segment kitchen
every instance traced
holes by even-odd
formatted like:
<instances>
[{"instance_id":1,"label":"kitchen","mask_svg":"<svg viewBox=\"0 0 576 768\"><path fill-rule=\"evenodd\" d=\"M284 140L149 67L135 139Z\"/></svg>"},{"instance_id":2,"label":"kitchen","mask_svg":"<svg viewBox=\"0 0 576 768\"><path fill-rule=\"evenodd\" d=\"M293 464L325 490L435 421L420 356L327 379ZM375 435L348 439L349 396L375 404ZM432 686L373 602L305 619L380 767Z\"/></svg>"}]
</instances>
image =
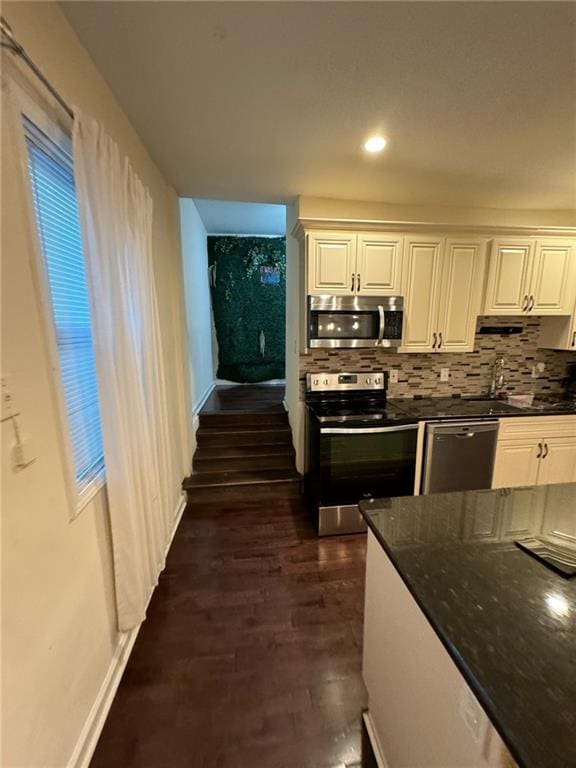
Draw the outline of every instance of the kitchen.
<instances>
[{"instance_id":1,"label":"kitchen","mask_svg":"<svg viewBox=\"0 0 576 768\"><path fill-rule=\"evenodd\" d=\"M555 237L537 232L484 232L485 238L466 237L464 229L443 237L390 232L395 223L372 224L371 234L347 230L316 232L310 222L297 228L308 295L300 297L305 312L306 346L300 358L306 413L306 491L319 536L368 531L363 668L370 703L362 716L378 767L468 768L572 765L574 757L574 613L576 562L576 241L563 231ZM418 366L407 356L418 352Z\"/></svg>"},{"instance_id":2,"label":"kitchen","mask_svg":"<svg viewBox=\"0 0 576 768\"><path fill-rule=\"evenodd\" d=\"M466 236L462 226L443 237L389 231L400 227L393 222L373 223L370 234L352 230L317 232L310 221L299 227L303 273L307 275L307 297L300 297L306 313L306 350L300 359L307 410L307 457L310 494L319 510L319 531L328 532L363 530L364 524L354 503L362 498L576 481L575 327L576 249L574 240L559 232L557 237L524 230L503 237L485 227L485 237ZM418 366L407 356L417 353ZM393 463L386 468L387 450Z\"/></svg>"}]
</instances>

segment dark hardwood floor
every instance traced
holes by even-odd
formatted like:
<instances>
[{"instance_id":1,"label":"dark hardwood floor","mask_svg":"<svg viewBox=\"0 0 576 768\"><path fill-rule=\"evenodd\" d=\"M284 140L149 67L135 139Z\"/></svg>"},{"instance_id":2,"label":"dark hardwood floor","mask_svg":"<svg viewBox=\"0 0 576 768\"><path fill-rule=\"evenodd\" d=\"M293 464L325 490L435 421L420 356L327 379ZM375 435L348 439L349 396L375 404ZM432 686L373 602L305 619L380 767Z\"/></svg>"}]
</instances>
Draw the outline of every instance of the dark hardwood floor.
<instances>
[{"instance_id":1,"label":"dark hardwood floor","mask_svg":"<svg viewBox=\"0 0 576 768\"><path fill-rule=\"evenodd\" d=\"M189 506L185 512L170 553L91 764L92 768L342 768L361 764L361 711L367 702L361 676L361 660L365 535L318 539L300 501L279 499L274 501Z\"/></svg>"}]
</instances>

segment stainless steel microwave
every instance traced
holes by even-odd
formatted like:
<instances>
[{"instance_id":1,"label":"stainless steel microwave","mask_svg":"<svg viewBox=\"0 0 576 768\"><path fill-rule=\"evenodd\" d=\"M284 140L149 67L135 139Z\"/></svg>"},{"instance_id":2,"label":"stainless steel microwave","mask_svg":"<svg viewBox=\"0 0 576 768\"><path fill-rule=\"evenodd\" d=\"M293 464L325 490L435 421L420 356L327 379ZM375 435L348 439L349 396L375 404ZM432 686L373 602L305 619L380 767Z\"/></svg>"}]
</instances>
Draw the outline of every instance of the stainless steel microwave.
<instances>
[{"instance_id":1,"label":"stainless steel microwave","mask_svg":"<svg viewBox=\"0 0 576 768\"><path fill-rule=\"evenodd\" d=\"M320 295L308 297L308 347L313 348L332 348L397 347L401 344L403 325L403 297L343 296Z\"/></svg>"}]
</instances>

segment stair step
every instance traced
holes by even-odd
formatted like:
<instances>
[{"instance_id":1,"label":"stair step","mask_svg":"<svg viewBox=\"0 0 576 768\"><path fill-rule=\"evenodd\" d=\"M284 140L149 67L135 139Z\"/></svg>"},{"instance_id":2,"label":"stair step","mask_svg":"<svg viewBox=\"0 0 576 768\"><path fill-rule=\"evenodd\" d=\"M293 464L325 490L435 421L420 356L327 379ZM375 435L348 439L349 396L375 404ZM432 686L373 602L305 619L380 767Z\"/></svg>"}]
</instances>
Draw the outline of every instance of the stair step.
<instances>
[{"instance_id":1,"label":"stair step","mask_svg":"<svg viewBox=\"0 0 576 768\"><path fill-rule=\"evenodd\" d=\"M241 501L247 503L263 500L295 499L301 497L301 482L294 480L254 484L242 484L218 486L210 486L186 489L188 505L187 510L193 513L196 505L202 506L212 502L223 503Z\"/></svg>"},{"instance_id":2,"label":"stair step","mask_svg":"<svg viewBox=\"0 0 576 768\"><path fill-rule=\"evenodd\" d=\"M291 431L289 427L281 427L250 429L227 429L206 427L202 426L197 430L196 435L198 446L218 446L262 444L291 444Z\"/></svg>"},{"instance_id":3,"label":"stair step","mask_svg":"<svg viewBox=\"0 0 576 768\"><path fill-rule=\"evenodd\" d=\"M187 490L193 488L238 485L253 485L280 482L299 482L301 478L299 474L292 468L287 469L265 469L238 471L229 471L193 474L184 480L183 487Z\"/></svg>"},{"instance_id":4,"label":"stair step","mask_svg":"<svg viewBox=\"0 0 576 768\"><path fill-rule=\"evenodd\" d=\"M223 457L220 452L213 456L204 456L201 448L194 457L193 466L194 473L211 473L231 471L256 471L260 469L294 469L294 458L293 451L288 451L284 453L272 454L264 452L256 455L228 456Z\"/></svg>"},{"instance_id":5,"label":"stair step","mask_svg":"<svg viewBox=\"0 0 576 768\"><path fill-rule=\"evenodd\" d=\"M235 427L241 429L247 429L252 428L259 429L269 427L273 425L282 426L288 426L288 417L286 411L282 410L276 413L272 412L254 413L250 412L224 413L200 413L199 418L199 423L201 427Z\"/></svg>"},{"instance_id":6,"label":"stair step","mask_svg":"<svg viewBox=\"0 0 576 768\"><path fill-rule=\"evenodd\" d=\"M254 444L221 446L198 446L194 458L203 460L214 459L257 457L263 458L268 456L275 455L294 456L294 450L292 444L284 443L275 444L259 443Z\"/></svg>"}]
</instances>

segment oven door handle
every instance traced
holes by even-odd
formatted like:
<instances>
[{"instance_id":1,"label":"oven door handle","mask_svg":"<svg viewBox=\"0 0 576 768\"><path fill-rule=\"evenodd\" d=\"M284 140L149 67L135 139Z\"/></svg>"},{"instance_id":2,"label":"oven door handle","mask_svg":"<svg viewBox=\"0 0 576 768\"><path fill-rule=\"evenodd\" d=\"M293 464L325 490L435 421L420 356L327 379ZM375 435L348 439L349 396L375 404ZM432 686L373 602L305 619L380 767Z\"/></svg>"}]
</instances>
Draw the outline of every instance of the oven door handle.
<instances>
[{"instance_id":1,"label":"oven door handle","mask_svg":"<svg viewBox=\"0 0 576 768\"><path fill-rule=\"evenodd\" d=\"M378 304L379 322L379 326L378 339L377 343L378 345L382 344L385 327L385 320L384 309L383 305Z\"/></svg>"},{"instance_id":2,"label":"oven door handle","mask_svg":"<svg viewBox=\"0 0 576 768\"><path fill-rule=\"evenodd\" d=\"M351 427L347 428L337 427L328 427L319 429L321 434L364 434L387 433L414 430L418 430L418 423L413 424L386 427L377 427L355 428Z\"/></svg>"}]
</instances>

